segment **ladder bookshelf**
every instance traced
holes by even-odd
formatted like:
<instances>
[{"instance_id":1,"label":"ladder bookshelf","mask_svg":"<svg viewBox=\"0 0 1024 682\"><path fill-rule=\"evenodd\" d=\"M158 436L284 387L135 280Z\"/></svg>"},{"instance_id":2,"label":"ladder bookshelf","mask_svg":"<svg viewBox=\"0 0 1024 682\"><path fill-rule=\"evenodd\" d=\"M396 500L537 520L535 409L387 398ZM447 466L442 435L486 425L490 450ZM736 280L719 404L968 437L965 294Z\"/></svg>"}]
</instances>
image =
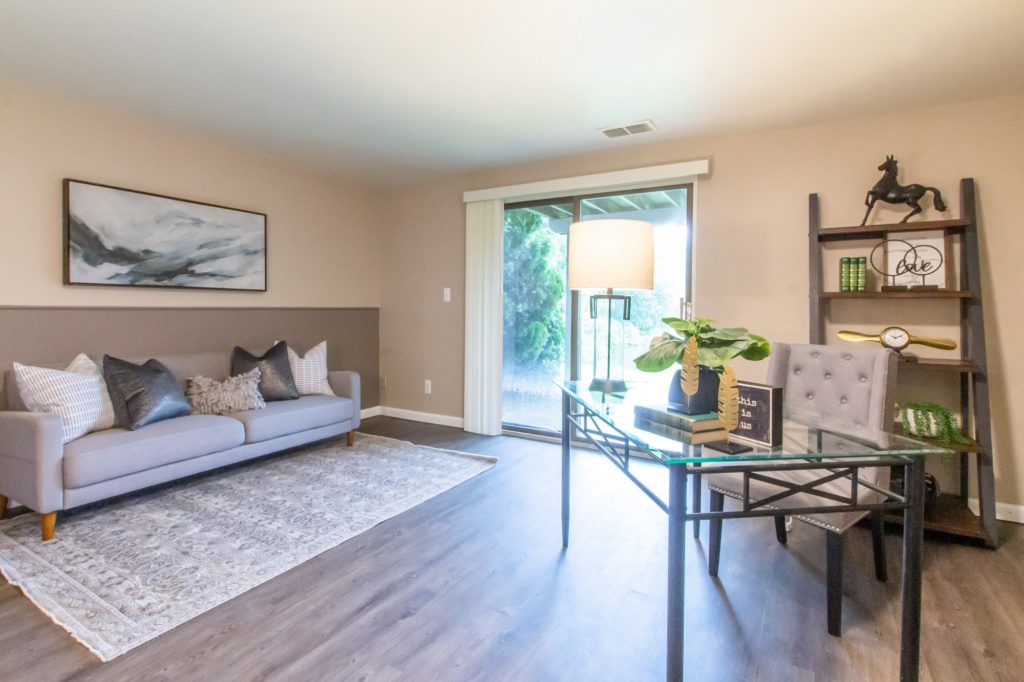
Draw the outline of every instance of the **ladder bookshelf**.
<instances>
[{"instance_id":1,"label":"ladder bookshelf","mask_svg":"<svg viewBox=\"0 0 1024 682\"><path fill-rule=\"evenodd\" d=\"M991 419L988 384L974 179L966 178L960 181L960 217L956 219L825 228L821 226L818 194L809 195L810 343L826 344L824 323L832 300L861 299L864 305L881 302L897 305L925 299L950 301L947 305L959 305L960 359L919 359L913 363L899 362L900 371L911 364L922 371L939 372L959 378L960 410L964 432L971 442L966 445L953 445L959 456L959 494L943 493L926 514L925 529L982 541L990 548L998 546L991 430ZM953 240L959 240L959 287L923 290L844 292L825 290L823 279L823 244L840 241L883 239L890 233L904 233L914 231L943 231L948 253ZM969 474L972 457L976 468L980 515L975 515L969 507ZM900 524L903 517L893 516L886 520Z\"/></svg>"}]
</instances>

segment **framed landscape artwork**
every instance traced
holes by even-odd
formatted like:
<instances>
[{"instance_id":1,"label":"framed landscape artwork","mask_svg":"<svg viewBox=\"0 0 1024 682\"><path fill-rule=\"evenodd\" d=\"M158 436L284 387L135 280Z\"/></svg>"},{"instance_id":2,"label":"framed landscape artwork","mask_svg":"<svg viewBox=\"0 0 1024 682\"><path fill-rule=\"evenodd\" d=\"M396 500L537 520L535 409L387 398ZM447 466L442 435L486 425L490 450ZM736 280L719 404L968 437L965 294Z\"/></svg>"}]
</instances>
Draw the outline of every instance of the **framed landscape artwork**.
<instances>
[{"instance_id":1,"label":"framed landscape artwork","mask_svg":"<svg viewBox=\"0 0 1024 682\"><path fill-rule=\"evenodd\" d=\"M251 291L267 291L267 218L264 214L65 178L64 186L64 284L188 288Z\"/></svg>"}]
</instances>

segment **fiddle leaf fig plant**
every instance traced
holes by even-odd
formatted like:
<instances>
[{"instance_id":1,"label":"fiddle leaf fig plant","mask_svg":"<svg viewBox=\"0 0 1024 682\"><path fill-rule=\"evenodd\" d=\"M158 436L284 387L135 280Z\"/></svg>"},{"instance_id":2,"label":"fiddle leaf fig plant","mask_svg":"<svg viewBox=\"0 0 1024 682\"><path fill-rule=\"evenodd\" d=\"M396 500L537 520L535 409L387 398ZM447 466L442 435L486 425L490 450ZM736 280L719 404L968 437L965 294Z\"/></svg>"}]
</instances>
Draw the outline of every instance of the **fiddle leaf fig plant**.
<instances>
[{"instance_id":1,"label":"fiddle leaf fig plant","mask_svg":"<svg viewBox=\"0 0 1024 682\"><path fill-rule=\"evenodd\" d=\"M715 329L713 320L706 318L687 320L674 317L667 317L662 320L674 333L665 332L651 339L649 350L634 359L635 366L641 371L659 372L676 363L682 364L688 341L694 338L697 348L697 363L721 374L729 361L738 357L753 361L763 360L770 355L770 344L766 339L740 327Z\"/></svg>"}]
</instances>

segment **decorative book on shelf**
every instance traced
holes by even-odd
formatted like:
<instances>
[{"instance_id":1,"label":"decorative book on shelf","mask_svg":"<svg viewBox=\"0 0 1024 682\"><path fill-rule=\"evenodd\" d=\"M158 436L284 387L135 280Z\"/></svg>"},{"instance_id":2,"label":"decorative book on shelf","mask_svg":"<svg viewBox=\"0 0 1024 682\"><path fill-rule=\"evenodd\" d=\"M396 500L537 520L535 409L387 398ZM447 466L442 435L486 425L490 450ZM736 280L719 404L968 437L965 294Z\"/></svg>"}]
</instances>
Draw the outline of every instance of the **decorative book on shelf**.
<instances>
[{"instance_id":1,"label":"decorative book on shelf","mask_svg":"<svg viewBox=\"0 0 1024 682\"><path fill-rule=\"evenodd\" d=\"M689 415L673 410L673 403L664 403L655 405L635 405L634 410L636 418L662 424L680 430L693 433L714 430L724 430L724 426L718 418L718 412L711 412L693 415Z\"/></svg>"},{"instance_id":2,"label":"decorative book on shelf","mask_svg":"<svg viewBox=\"0 0 1024 682\"><path fill-rule=\"evenodd\" d=\"M677 428L669 425L635 416L634 425L638 428L673 440L692 445L723 441L728 441L728 432L722 428L716 428L695 432ZM712 420L717 423L717 419Z\"/></svg>"}]
</instances>

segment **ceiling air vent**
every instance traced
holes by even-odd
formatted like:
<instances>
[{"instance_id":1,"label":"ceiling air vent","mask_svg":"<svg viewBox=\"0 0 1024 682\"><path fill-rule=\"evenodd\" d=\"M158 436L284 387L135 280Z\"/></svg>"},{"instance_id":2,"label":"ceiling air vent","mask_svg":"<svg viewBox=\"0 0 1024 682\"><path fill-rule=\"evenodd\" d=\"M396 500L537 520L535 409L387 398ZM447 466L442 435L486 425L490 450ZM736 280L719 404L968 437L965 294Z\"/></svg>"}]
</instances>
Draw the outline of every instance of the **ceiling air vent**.
<instances>
[{"instance_id":1,"label":"ceiling air vent","mask_svg":"<svg viewBox=\"0 0 1024 682\"><path fill-rule=\"evenodd\" d=\"M599 129L599 131L609 138L615 138L644 133L656 130L656 126L649 120L642 121L626 125Z\"/></svg>"}]
</instances>

